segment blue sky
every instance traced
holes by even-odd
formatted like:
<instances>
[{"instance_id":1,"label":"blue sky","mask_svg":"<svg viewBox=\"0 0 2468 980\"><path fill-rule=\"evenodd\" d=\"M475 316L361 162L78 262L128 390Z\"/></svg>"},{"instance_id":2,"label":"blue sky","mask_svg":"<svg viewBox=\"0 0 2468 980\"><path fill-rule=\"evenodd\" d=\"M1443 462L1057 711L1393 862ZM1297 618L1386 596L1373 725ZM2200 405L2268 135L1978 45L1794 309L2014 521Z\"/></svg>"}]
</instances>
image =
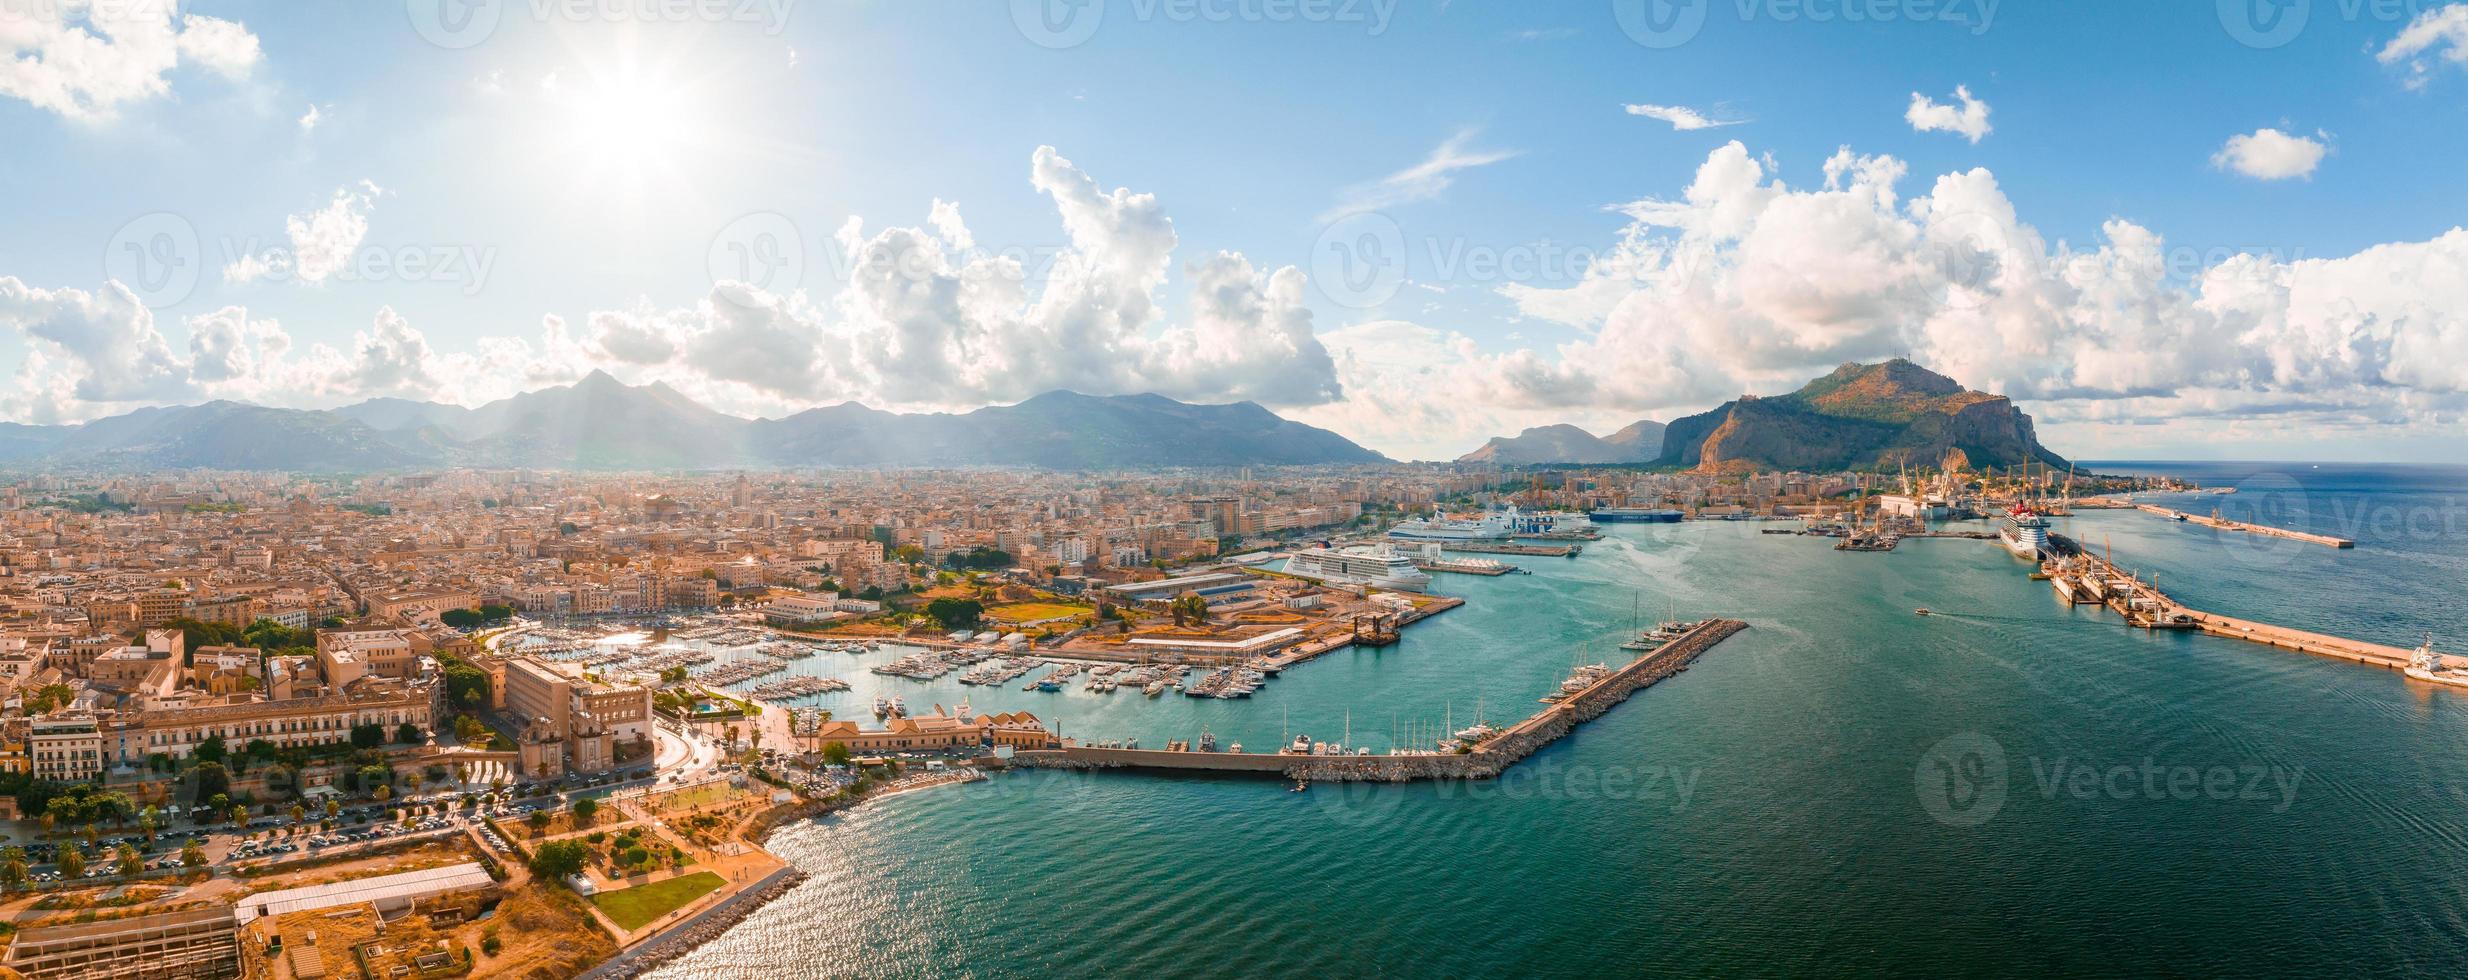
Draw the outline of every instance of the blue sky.
<instances>
[{"instance_id":1,"label":"blue sky","mask_svg":"<svg viewBox=\"0 0 2468 980\"><path fill-rule=\"evenodd\" d=\"M164 26L119 37L125 64L82 77L45 43L108 31L79 4L29 7L0 37L39 70L1 77L0 368L18 381L0 416L56 422L209 397L323 406L386 393L472 403L603 368L757 415L849 399L900 408L968 408L1056 386L1258 400L1403 456L1449 456L1525 424L1671 418L1740 393L1784 390L1837 360L1909 354L1974 386L2013 393L2075 455L2405 457L2458 449L2468 347L2461 269L2459 172L2468 168L2468 7L2350 0L2052 4L1731 1L1691 5L1085 0L1049 4L440 0L336 4L118 0ZM195 285L148 288L129 244L165 240ZM1915 97L1955 114L1960 91L1987 112L1979 133L1916 127ZM856 246L916 260L881 277L847 267ZM1382 248L1367 288L1329 286L1365 261L1355 241ZM350 270L410 259L419 271L311 273L320 251ZM1637 11L1677 15L1676 34L1635 36ZM1981 278L1980 264L2042 267L2021 279ZM1633 106L1725 123L1688 130ZM441 27L440 12L479 15L463 33ZM2256 25L2302 14L2285 39Z\"/></svg>"}]
</instances>

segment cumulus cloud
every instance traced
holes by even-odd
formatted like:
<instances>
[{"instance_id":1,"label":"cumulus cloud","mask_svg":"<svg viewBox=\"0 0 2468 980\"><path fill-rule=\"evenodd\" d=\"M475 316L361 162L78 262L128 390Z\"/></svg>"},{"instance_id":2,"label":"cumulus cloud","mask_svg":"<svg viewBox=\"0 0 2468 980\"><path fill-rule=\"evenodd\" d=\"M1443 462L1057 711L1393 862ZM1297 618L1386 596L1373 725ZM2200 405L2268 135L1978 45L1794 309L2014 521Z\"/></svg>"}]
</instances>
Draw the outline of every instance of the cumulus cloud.
<instances>
[{"instance_id":1,"label":"cumulus cloud","mask_svg":"<svg viewBox=\"0 0 2468 980\"><path fill-rule=\"evenodd\" d=\"M298 125L303 132L313 131L321 120L321 114L320 107L314 103L310 103L305 112L298 120Z\"/></svg>"},{"instance_id":2,"label":"cumulus cloud","mask_svg":"<svg viewBox=\"0 0 2468 980\"><path fill-rule=\"evenodd\" d=\"M2126 219L2110 219L2094 244L2051 242L2021 218L1993 175L1982 168L1943 175L1907 202L1896 189L1907 168L1897 159L1840 152L1826 162L1822 187L1791 188L1736 141L1711 153L1680 199L1638 201L1621 243L1573 287L1502 289L1523 313L1577 327L1581 336L1548 352L1461 352L1454 392L1478 392L1495 409L1622 407L1665 414L1694 410L1741 393L1787 390L1836 363L1906 355L1980 389L2015 395L2056 419L2096 418L2105 406L2128 402L2146 419L2201 415L2215 406L2271 404L2279 411L2381 419L2455 417L2468 393L2468 368L2440 353L2468 337L2468 233L2457 229L2429 241L2383 245L2341 258L2292 259L2177 243Z\"/></svg>"},{"instance_id":3,"label":"cumulus cloud","mask_svg":"<svg viewBox=\"0 0 2468 980\"><path fill-rule=\"evenodd\" d=\"M325 206L314 211L289 216L285 223L288 246L244 254L226 265L223 271L226 281L237 283L284 279L311 284L324 282L349 268L368 230L368 220L382 189L365 180L355 186L338 189Z\"/></svg>"},{"instance_id":4,"label":"cumulus cloud","mask_svg":"<svg viewBox=\"0 0 2468 980\"><path fill-rule=\"evenodd\" d=\"M2407 64L2409 73L2408 86L2421 89L2428 81L2432 67L2427 60L2428 55L2454 65L2468 64L2468 4L2454 3L2424 10L2376 53L2377 60L2385 65Z\"/></svg>"},{"instance_id":5,"label":"cumulus cloud","mask_svg":"<svg viewBox=\"0 0 2468 980\"><path fill-rule=\"evenodd\" d=\"M1669 123L1675 131L1692 131L1736 125L1749 120L1743 119L1719 119L1708 116L1692 108L1681 106L1669 106L1649 104L1626 104L1625 109L1628 114L1650 118Z\"/></svg>"},{"instance_id":6,"label":"cumulus cloud","mask_svg":"<svg viewBox=\"0 0 2468 980\"><path fill-rule=\"evenodd\" d=\"M1327 221L1355 212L1375 210L1435 198L1451 186L1458 172L1496 163L1517 156L1515 151L1480 149L1472 146L1477 132L1467 129L1453 134L1421 162L1377 180L1347 188L1340 196L1340 203L1323 214L1320 220Z\"/></svg>"},{"instance_id":7,"label":"cumulus cloud","mask_svg":"<svg viewBox=\"0 0 2468 980\"><path fill-rule=\"evenodd\" d=\"M192 393L186 364L173 351L157 327L152 312L124 286L114 281L93 292L73 288L45 289L32 287L13 277L0 277L0 323L18 330L26 340L43 348L68 380L75 400L110 403L175 399Z\"/></svg>"},{"instance_id":8,"label":"cumulus cloud","mask_svg":"<svg viewBox=\"0 0 2468 980\"><path fill-rule=\"evenodd\" d=\"M0 14L0 93L73 119L107 120L123 105L170 92L169 74L187 64L230 79L245 78L263 58L257 38L240 23L206 16L179 14L177 0L116 0L112 2L10 2Z\"/></svg>"},{"instance_id":9,"label":"cumulus cloud","mask_svg":"<svg viewBox=\"0 0 2468 980\"><path fill-rule=\"evenodd\" d=\"M2327 152L2327 145L2318 139L2288 134L2277 129L2265 128L2252 133L2231 136L2211 160L2214 167L2261 180L2279 180L2311 176Z\"/></svg>"},{"instance_id":10,"label":"cumulus cloud","mask_svg":"<svg viewBox=\"0 0 2468 980\"><path fill-rule=\"evenodd\" d=\"M1965 86L1957 86L1954 102L1941 104L1919 92L1913 92L1905 117L1914 130L1920 132L1940 131L1953 132L1976 144L1993 130L1988 119L1990 108L1987 103L1974 97Z\"/></svg>"}]
</instances>

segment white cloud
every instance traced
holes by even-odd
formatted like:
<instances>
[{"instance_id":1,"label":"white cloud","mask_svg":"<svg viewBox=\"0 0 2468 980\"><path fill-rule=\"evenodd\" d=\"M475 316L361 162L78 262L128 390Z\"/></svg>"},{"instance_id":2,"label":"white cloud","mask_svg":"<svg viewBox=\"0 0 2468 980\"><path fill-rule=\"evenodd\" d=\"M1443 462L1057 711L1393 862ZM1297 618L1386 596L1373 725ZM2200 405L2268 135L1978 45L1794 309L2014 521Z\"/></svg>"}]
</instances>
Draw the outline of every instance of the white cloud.
<instances>
[{"instance_id":1,"label":"white cloud","mask_svg":"<svg viewBox=\"0 0 2468 980\"><path fill-rule=\"evenodd\" d=\"M2377 52L2376 59L2386 66L2407 62L2410 74L2407 84L2413 89L2427 84L2431 69L2425 58L2428 53L2454 65L2468 64L2468 4L2453 3L2423 11Z\"/></svg>"},{"instance_id":2,"label":"white cloud","mask_svg":"<svg viewBox=\"0 0 2468 980\"><path fill-rule=\"evenodd\" d=\"M355 186L338 189L323 208L286 217L287 246L244 254L226 265L223 271L226 281L243 284L267 279L284 279L311 284L322 283L348 269L368 230L368 218L383 190L365 179Z\"/></svg>"},{"instance_id":3,"label":"white cloud","mask_svg":"<svg viewBox=\"0 0 2468 980\"><path fill-rule=\"evenodd\" d=\"M1748 121L1744 119L1718 119L1707 116L1690 107L1646 104L1628 104L1624 107L1628 114L1656 119L1671 124L1675 131L1692 131L1736 125Z\"/></svg>"},{"instance_id":4,"label":"white cloud","mask_svg":"<svg viewBox=\"0 0 2468 980\"><path fill-rule=\"evenodd\" d=\"M1437 197L1452 184L1458 172L1499 162L1517 156L1515 151L1481 149L1471 147L1477 132L1467 129L1454 133L1421 162L1380 179L1348 188L1340 196L1340 203L1323 214L1320 220L1327 221L1355 212L1376 210Z\"/></svg>"},{"instance_id":5,"label":"white cloud","mask_svg":"<svg viewBox=\"0 0 2468 980\"><path fill-rule=\"evenodd\" d=\"M304 115L299 118L298 123L301 130L305 132L314 130L319 123L321 118L320 108L314 103L310 103Z\"/></svg>"},{"instance_id":6,"label":"white cloud","mask_svg":"<svg viewBox=\"0 0 2468 980\"><path fill-rule=\"evenodd\" d=\"M190 395L187 364L176 356L157 327L152 312L121 284L114 282L97 291L33 288L12 277L0 277L0 324L15 328L30 342L53 354L50 361L71 380L70 391L78 401L111 403L170 400Z\"/></svg>"},{"instance_id":7,"label":"white cloud","mask_svg":"<svg viewBox=\"0 0 2468 980\"><path fill-rule=\"evenodd\" d=\"M1993 129L1988 119L1990 111L1988 104L1974 97L1965 86L1957 86L1954 103L1941 104L1918 92L1913 92L1904 118L1917 132L1946 131L1961 135L1975 145Z\"/></svg>"},{"instance_id":8,"label":"white cloud","mask_svg":"<svg viewBox=\"0 0 2468 980\"><path fill-rule=\"evenodd\" d=\"M2211 159L2212 166L2262 180L2278 180L2311 176L2327 152L2326 143L2304 136L2294 136L2276 129L2266 128L2252 133L2232 136Z\"/></svg>"},{"instance_id":9,"label":"white cloud","mask_svg":"<svg viewBox=\"0 0 2468 980\"><path fill-rule=\"evenodd\" d=\"M179 15L176 0L115 0L111 2L28 2L12 0L0 15L0 93L73 119L98 120L111 118L121 105L162 95L171 90L167 75L187 63L232 80L247 76L262 58L257 38L238 22L197 15Z\"/></svg>"},{"instance_id":10,"label":"white cloud","mask_svg":"<svg viewBox=\"0 0 2468 980\"><path fill-rule=\"evenodd\" d=\"M2151 230L2113 218L2091 248L2049 242L2020 218L1991 173L1978 169L1939 176L1924 196L1902 201L1895 188L1906 168L1898 159L1838 153L1826 162L1822 189L1792 189L1736 141L1711 153L1680 201L1646 200L1627 208L1636 221L1582 282L1564 289L1502 288L1524 314L1576 326L1582 335L1549 351L1486 352L1458 339L1440 388L1472 418L1496 417L1541 409L1573 416L1687 413L1745 392L1787 391L1838 362L1908 356L1977 388L2014 395L2049 420L2097 419L2124 403L2143 421L2267 411L2290 420L2440 421L2468 409L2468 368L2445 354L2468 340L2468 231L2456 230L2426 242L2386 244L2343 258L2293 260L2242 254L2204 269L2187 284L2171 272L2214 249L2173 245ZM1333 335L1341 382L1354 390L1387 376L1365 373Z\"/></svg>"}]
</instances>

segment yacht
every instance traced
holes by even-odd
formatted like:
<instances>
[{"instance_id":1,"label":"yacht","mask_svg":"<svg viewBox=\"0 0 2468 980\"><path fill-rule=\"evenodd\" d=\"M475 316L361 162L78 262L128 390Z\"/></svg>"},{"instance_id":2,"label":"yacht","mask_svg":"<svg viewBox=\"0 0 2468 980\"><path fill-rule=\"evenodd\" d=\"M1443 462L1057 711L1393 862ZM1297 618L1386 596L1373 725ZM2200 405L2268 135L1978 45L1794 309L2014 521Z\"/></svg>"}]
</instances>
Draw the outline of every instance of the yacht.
<instances>
[{"instance_id":1,"label":"yacht","mask_svg":"<svg viewBox=\"0 0 2468 980\"><path fill-rule=\"evenodd\" d=\"M2000 532L2000 539L2006 548L2016 556L2027 560L2038 561L2050 552L2048 532L2050 525L2048 520L2026 504L2017 503L2008 513Z\"/></svg>"},{"instance_id":2,"label":"yacht","mask_svg":"<svg viewBox=\"0 0 2468 980\"><path fill-rule=\"evenodd\" d=\"M2413 652L2408 666L2403 670L2406 677L2446 685L2468 687L2468 671L2454 671L2447 666L2444 656L2433 650L2429 632L2424 643Z\"/></svg>"},{"instance_id":3,"label":"yacht","mask_svg":"<svg viewBox=\"0 0 2468 980\"><path fill-rule=\"evenodd\" d=\"M1332 583L1363 584L1399 591L1424 592L1432 580L1431 575L1415 567L1409 557L1386 545L1348 547L1344 549L1318 548L1297 551L1286 567L1287 572Z\"/></svg>"},{"instance_id":4,"label":"yacht","mask_svg":"<svg viewBox=\"0 0 2468 980\"><path fill-rule=\"evenodd\" d=\"M890 702L885 698L877 696L872 705L873 714L879 719L887 716L891 709Z\"/></svg>"}]
</instances>

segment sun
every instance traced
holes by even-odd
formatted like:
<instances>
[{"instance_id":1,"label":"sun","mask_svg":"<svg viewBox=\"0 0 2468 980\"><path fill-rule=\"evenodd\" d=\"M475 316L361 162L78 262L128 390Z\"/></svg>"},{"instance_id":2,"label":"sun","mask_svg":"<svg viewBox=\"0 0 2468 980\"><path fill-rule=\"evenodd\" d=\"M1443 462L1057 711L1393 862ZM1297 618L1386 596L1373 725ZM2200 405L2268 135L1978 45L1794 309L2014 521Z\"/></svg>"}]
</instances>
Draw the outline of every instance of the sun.
<instances>
[{"instance_id":1,"label":"sun","mask_svg":"<svg viewBox=\"0 0 2468 980\"><path fill-rule=\"evenodd\" d=\"M550 156L581 190L604 196L612 193L638 198L685 181L699 158L714 150L724 113L704 103L695 79L680 77L662 67L626 58L582 65L576 71L553 74L542 82L546 118L539 132L549 140Z\"/></svg>"}]
</instances>

